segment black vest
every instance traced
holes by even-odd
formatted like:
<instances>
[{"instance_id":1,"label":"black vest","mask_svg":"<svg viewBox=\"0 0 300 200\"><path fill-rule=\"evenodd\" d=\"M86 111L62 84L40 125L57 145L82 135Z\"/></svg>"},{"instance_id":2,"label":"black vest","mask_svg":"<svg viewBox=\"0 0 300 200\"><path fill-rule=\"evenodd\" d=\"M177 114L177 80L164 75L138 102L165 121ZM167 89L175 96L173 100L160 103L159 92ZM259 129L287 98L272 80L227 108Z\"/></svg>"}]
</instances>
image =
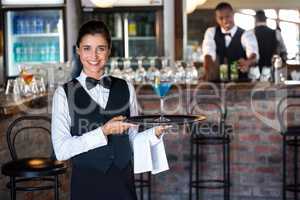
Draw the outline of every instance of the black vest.
<instances>
[{"instance_id":1,"label":"black vest","mask_svg":"<svg viewBox=\"0 0 300 200\"><path fill-rule=\"evenodd\" d=\"M75 79L63 85L68 101L69 111L71 119L71 136L80 136L99 127L115 116L120 115L128 117L130 116L129 103L129 90L127 84L124 80L112 77L112 82L109 97L106 108L101 108L89 95L77 80ZM121 169L122 169L128 165L132 158L132 152L129 141L129 137L126 133L121 135L108 135L108 144L106 145L75 156L72 159L73 168L90 169L97 169L106 172L112 164Z\"/></svg>"},{"instance_id":2,"label":"black vest","mask_svg":"<svg viewBox=\"0 0 300 200\"><path fill-rule=\"evenodd\" d=\"M221 32L221 28L218 26L216 29L214 38L216 45L216 54L219 60L219 64L224 64L224 61L226 57L229 65L233 62L238 60L241 58L246 58L246 53L242 46L241 41L241 37L244 31L244 30L238 27L236 33L234 34L228 47L226 47L225 42L225 35ZM240 73L239 71L239 79L247 79L247 73ZM230 70L227 71L230 72Z\"/></svg>"},{"instance_id":3,"label":"black vest","mask_svg":"<svg viewBox=\"0 0 300 200\"><path fill-rule=\"evenodd\" d=\"M258 63L261 70L263 66L272 66L272 64L271 60L273 55L276 51L277 43L276 35L276 31L269 28L270 27L264 26L258 26L253 30L255 30L255 34L257 39L259 49L259 53L260 57Z\"/></svg>"}]
</instances>

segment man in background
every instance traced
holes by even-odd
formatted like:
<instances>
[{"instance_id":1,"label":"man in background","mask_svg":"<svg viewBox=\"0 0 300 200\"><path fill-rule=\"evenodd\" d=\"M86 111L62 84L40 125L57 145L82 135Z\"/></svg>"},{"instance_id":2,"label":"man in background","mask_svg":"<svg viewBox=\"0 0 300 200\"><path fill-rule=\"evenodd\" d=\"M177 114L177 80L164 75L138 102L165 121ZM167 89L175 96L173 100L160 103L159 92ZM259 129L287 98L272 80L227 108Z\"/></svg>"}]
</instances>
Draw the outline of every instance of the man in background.
<instances>
[{"instance_id":1,"label":"man in background","mask_svg":"<svg viewBox=\"0 0 300 200\"><path fill-rule=\"evenodd\" d=\"M211 27L206 30L202 46L203 46L204 63L203 63L205 71L205 78L209 80L216 78L211 78L211 74L216 74L216 68L213 66L219 67L220 64L230 64L236 61L238 66L239 72L239 80L248 80L248 72L250 67L256 64L259 57L257 41L253 32L243 30L235 25L234 20L234 12L232 7L229 3L223 2L217 5L215 9L215 15L216 21L218 25L215 27Z\"/></svg>"},{"instance_id":2,"label":"man in background","mask_svg":"<svg viewBox=\"0 0 300 200\"><path fill-rule=\"evenodd\" d=\"M261 72L264 67L271 67L272 65L272 57L275 53L276 54L280 55L284 61L286 60L287 56L287 51L281 35L281 33L278 29L274 30L268 27L266 23L266 19L267 19L264 11L263 10L259 10L256 12L255 19L256 20L255 25L254 32L257 39L259 49L259 53L260 57L258 63Z\"/></svg>"}]
</instances>

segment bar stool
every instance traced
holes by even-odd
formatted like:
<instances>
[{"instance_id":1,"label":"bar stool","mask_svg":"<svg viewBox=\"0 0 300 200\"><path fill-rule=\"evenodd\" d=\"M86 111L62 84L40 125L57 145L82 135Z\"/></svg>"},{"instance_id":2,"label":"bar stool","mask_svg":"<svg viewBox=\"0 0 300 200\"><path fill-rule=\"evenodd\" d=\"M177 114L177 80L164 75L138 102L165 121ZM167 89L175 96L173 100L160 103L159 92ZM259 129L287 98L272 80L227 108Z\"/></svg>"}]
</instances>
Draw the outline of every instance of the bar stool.
<instances>
[{"instance_id":1,"label":"bar stool","mask_svg":"<svg viewBox=\"0 0 300 200\"><path fill-rule=\"evenodd\" d=\"M44 140L46 138L41 136L44 135L50 140L50 127L51 119L45 116L25 116L18 118L10 124L7 130L7 141L12 160L6 163L2 167L2 174L10 177L10 181L6 184L10 191L11 200L16 200L16 191L25 191L29 192L45 190L54 190L54 199L59 200L59 183L58 176L66 172L66 168L65 163L55 160L51 142L47 142L49 152L42 152L45 148L38 145L34 147L39 150L39 155L30 155L26 154L26 147L30 148L33 146L23 141L25 141L33 135L36 136L33 138L40 137ZM32 152L29 149L28 152Z\"/></svg>"},{"instance_id":2,"label":"bar stool","mask_svg":"<svg viewBox=\"0 0 300 200\"><path fill-rule=\"evenodd\" d=\"M149 172L145 172L147 173L143 173L135 175L135 183L136 191L140 193L138 193L139 200L144 200L145 196L147 196L147 199L150 200L151 200L151 173ZM146 192L147 190L147 194Z\"/></svg>"},{"instance_id":3,"label":"bar stool","mask_svg":"<svg viewBox=\"0 0 300 200\"><path fill-rule=\"evenodd\" d=\"M231 142L230 135L228 132L232 127L226 124L226 120L227 112L226 106L222 106L221 101L218 99L215 100L209 99L203 101L192 107L192 114L196 114L196 110L198 106L203 105L207 107L213 107L218 114L218 122L214 122L209 120L201 122L201 123L192 125L190 143L191 146L190 151L190 164L189 175L190 179L189 186L189 200L193 200L193 188L195 191L195 195L197 200L199 199L199 194L200 190L207 189L222 189L224 193L224 199L229 200L230 198L230 140ZM221 178L204 178L200 175L200 171L203 172L200 168L200 165L204 163L200 157L200 148L205 148L209 146L222 146L222 160L220 164L222 165L222 174L223 174ZM203 123L209 129L202 129ZM214 127L214 128L218 130L210 130Z\"/></svg>"},{"instance_id":4,"label":"bar stool","mask_svg":"<svg viewBox=\"0 0 300 200\"><path fill-rule=\"evenodd\" d=\"M144 172L146 173L135 174L135 186L137 194L139 200L143 200L147 198L149 200L151 200L151 193L152 177L151 172ZM150 128L152 127L145 124L143 124L139 126L139 130L137 131L141 132Z\"/></svg>"},{"instance_id":5,"label":"bar stool","mask_svg":"<svg viewBox=\"0 0 300 200\"><path fill-rule=\"evenodd\" d=\"M288 95L282 98L279 102L277 106L277 116L279 121L281 132L280 132L283 138L282 145L282 154L283 158L282 167L282 173L283 179L282 192L283 200L287 200L287 192L294 192L294 200L298 200L298 194L300 191L300 183L298 180L298 172L299 168L298 157L298 149L300 145L300 126L294 125L289 125L284 122L285 118L284 116L288 110L288 108L295 107L300 108L299 99L300 101L300 95ZM289 148L293 154L292 161L292 165L293 181L290 183L288 183L288 172L289 172L287 164L288 162ZM295 102L296 99L299 102ZM293 102L288 102L290 100Z\"/></svg>"}]
</instances>

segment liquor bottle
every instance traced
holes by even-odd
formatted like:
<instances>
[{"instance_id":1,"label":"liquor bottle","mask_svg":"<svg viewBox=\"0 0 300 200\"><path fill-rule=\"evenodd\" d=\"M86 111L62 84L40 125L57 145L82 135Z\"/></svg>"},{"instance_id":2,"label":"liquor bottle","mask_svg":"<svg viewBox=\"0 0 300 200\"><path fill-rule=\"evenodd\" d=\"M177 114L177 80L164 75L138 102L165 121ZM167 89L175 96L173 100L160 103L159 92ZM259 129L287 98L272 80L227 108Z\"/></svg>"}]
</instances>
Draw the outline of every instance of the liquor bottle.
<instances>
[{"instance_id":1,"label":"liquor bottle","mask_svg":"<svg viewBox=\"0 0 300 200\"><path fill-rule=\"evenodd\" d=\"M49 49L50 47L49 57L49 61L52 61L50 62L56 61L56 45L54 41L50 43L48 47Z\"/></svg>"},{"instance_id":2,"label":"liquor bottle","mask_svg":"<svg viewBox=\"0 0 300 200\"><path fill-rule=\"evenodd\" d=\"M235 81L238 80L239 76L239 71L237 65L237 61L233 61L230 65L230 77L231 81Z\"/></svg>"},{"instance_id":3,"label":"liquor bottle","mask_svg":"<svg viewBox=\"0 0 300 200\"><path fill-rule=\"evenodd\" d=\"M27 43L27 58L28 60L26 61L34 61L33 56L34 56L33 53L33 44L28 42Z\"/></svg>"},{"instance_id":4,"label":"liquor bottle","mask_svg":"<svg viewBox=\"0 0 300 200\"><path fill-rule=\"evenodd\" d=\"M22 51L21 62L27 62L28 60L28 46L27 42L22 42L22 48L20 49L22 49L21 53Z\"/></svg>"},{"instance_id":5,"label":"liquor bottle","mask_svg":"<svg viewBox=\"0 0 300 200\"><path fill-rule=\"evenodd\" d=\"M39 51L37 42L33 41L32 43L33 57L33 59L32 57L33 61L39 61L39 57L40 59L39 55Z\"/></svg>"},{"instance_id":6,"label":"liquor bottle","mask_svg":"<svg viewBox=\"0 0 300 200\"><path fill-rule=\"evenodd\" d=\"M282 63L283 65L281 57L279 55L275 54L272 58L273 66L273 79L275 84L279 84L280 82L284 81L283 71L282 68Z\"/></svg>"},{"instance_id":7,"label":"liquor bottle","mask_svg":"<svg viewBox=\"0 0 300 200\"><path fill-rule=\"evenodd\" d=\"M41 16L37 16L36 19L36 32L39 33L43 33L44 29L44 21L42 17Z\"/></svg>"},{"instance_id":8,"label":"liquor bottle","mask_svg":"<svg viewBox=\"0 0 300 200\"><path fill-rule=\"evenodd\" d=\"M39 43L38 46L39 46L40 58L39 60L43 62L46 61L47 61L47 56L48 58L47 53L48 46L47 43L41 42L43 43Z\"/></svg>"},{"instance_id":9,"label":"liquor bottle","mask_svg":"<svg viewBox=\"0 0 300 200\"><path fill-rule=\"evenodd\" d=\"M134 17L130 17L129 15L128 20L128 32L129 36L136 36L137 34L137 30L136 23L133 18Z\"/></svg>"},{"instance_id":10,"label":"liquor bottle","mask_svg":"<svg viewBox=\"0 0 300 200\"><path fill-rule=\"evenodd\" d=\"M47 18L45 18L42 32L46 33L50 33L51 31L51 20L48 16Z\"/></svg>"},{"instance_id":11,"label":"liquor bottle","mask_svg":"<svg viewBox=\"0 0 300 200\"><path fill-rule=\"evenodd\" d=\"M17 28L16 26L17 31L16 29L17 34L23 34L24 32L24 21L23 16L18 16L16 20L17 21L16 24Z\"/></svg>"},{"instance_id":12,"label":"liquor bottle","mask_svg":"<svg viewBox=\"0 0 300 200\"><path fill-rule=\"evenodd\" d=\"M56 40L54 44L55 48L55 52L54 61L59 62L60 60L60 55L59 46L59 42L57 41Z\"/></svg>"},{"instance_id":13,"label":"liquor bottle","mask_svg":"<svg viewBox=\"0 0 300 200\"><path fill-rule=\"evenodd\" d=\"M54 16L56 17L51 18L51 32L53 33L57 33L58 31L59 16Z\"/></svg>"},{"instance_id":14,"label":"liquor bottle","mask_svg":"<svg viewBox=\"0 0 300 200\"><path fill-rule=\"evenodd\" d=\"M23 20L24 24L24 33L26 34L31 32L31 31L30 17L29 16L25 16Z\"/></svg>"},{"instance_id":15,"label":"liquor bottle","mask_svg":"<svg viewBox=\"0 0 300 200\"><path fill-rule=\"evenodd\" d=\"M19 16L17 15L16 14L13 18L13 32L14 34L18 34L18 30L19 32L18 27L19 29L18 24Z\"/></svg>"},{"instance_id":16,"label":"liquor bottle","mask_svg":"<svg viewBox=\"0 0 300 200\"><path fill-rule=\"evenodd\" d=\"M220 81L228 81L228 65L227 58L224 58L224 60L223 64L220 64L219 69L219 75Z\"/></svg>"},{"instance_id":17,"label":"liquor bottle","mask_svg":"<svg viewBox=\"0 0 300 200\"><path fill-rule=\"evenodd\" d=\"M21 62L22 50L22 48L21 50L22 46L20 42L16 42L14 45L14 61L17 62Z\"/></svg>"},{"instance_id":18,"label":"liquor bottle","mask_svg":"<svg viewBox=\"0 0 300 200\"><path fill-rule=\"evenodd\" d=\"M32 31L30 32L34 33L38 33L37 28L37 16L33 16L31 17L32 23Z\"/></svg>"}]
</instances>

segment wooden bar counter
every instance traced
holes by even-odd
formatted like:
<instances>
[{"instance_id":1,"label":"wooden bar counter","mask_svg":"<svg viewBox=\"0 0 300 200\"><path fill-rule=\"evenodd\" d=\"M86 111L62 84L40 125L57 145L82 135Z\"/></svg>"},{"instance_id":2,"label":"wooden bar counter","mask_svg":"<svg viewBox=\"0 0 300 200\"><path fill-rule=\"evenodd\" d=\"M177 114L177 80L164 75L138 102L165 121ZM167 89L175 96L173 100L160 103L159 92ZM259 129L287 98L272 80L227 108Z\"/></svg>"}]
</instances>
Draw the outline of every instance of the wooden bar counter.
<instances>
[{"instance_id":1,"label":"wooden bar counter","mask_svg":"<svg viewBox=\"0 0 300 200\"><path fill-rule=\"evenodd\" d=\"M165 107L164 112L168 114L191 114L192 107L197 104L199 98L204 96L211 97L219 97L227 104L228 112L227 124L233 125L232 141L230 146L231 154L231 199L242 200L281 200L282 179L281 175L282 155L281 137L275 110L279 100L288 93L300 93L300 86L275 85L271 83L238 83L216 84L199 81L199 85L178 85L173 87L165 99ZM188 190L189 178L188 169L189 165L190 135L188 127L173 127L171 132L164 135L164 139L170 167L169 171L153 176L152 187L153 199L162 200L183 200L188 199ZM35 98L24 99L20 101L14 101L1 95L0 112L1 117L0 126L1 130L0 137L0 165L10 159L5 139L5 131L9 123L17 117L27 113L23 106L20 113L19 107L24 104L30 113L51 115L51 102L53 91ZM147 114L159 113L159 99L154 93L150 85L140 86L136 85L140 113ZM208 163L204 167L206 175L213 177L219 177L220 165L215 164L222 158L218 153L220 149L214 147L205 149L201 154L201 159ZM0 175L0 200L8 200L9 193L4 184L7 178ZM222 191L203 191L201 199L218 199L223 196ZM288 113L288 122L300 123L300 110L295 109ZM62 189L64 199L68 199L69 176L65 175ZM209 107L200 111L208 116L209 120L213 118Z\"/></svg>"}]
</instances>

